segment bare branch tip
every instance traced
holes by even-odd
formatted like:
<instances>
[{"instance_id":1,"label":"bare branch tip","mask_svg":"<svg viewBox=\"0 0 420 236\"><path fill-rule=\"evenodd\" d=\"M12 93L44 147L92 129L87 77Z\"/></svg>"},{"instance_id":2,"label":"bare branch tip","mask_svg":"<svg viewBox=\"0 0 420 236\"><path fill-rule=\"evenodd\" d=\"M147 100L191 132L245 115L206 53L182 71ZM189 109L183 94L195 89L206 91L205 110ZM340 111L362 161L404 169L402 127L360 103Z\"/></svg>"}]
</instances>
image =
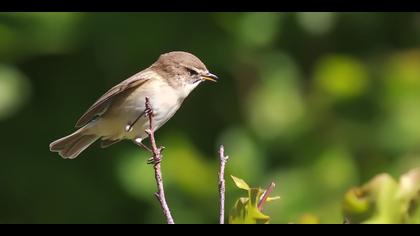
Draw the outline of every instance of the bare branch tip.
<instances>
[{"instance_id":1,"label":"bare branch tip","mask_svg":"<svg viewBox=\"0 0 420 236\"><path fill-rule=\"evenodd\" d=\"M261 212L263 208L263 207L269 196L272 192L274 190L275 186L276 185L274 181L272 181L269 186L264 192L259 203L258 204L258 208Z\"/></svg>"},{"instance_id":2,"label":"bare branch tip","mask_svg":"<svg viewBox=\"0 0 420 236\"><path fill-rule=\"evenodd\" d=\"M224 177L225 167L228 157L229 156L225 156L224 151L224 146L222 145L221 144L219 149L220 165L220 169L218 173L219 175L219 197L220 197L219 201L220 205L219 218L219 222L220 224L224 224L224 220L225 202L225 181Z\"/></svg>"}]
</instances>

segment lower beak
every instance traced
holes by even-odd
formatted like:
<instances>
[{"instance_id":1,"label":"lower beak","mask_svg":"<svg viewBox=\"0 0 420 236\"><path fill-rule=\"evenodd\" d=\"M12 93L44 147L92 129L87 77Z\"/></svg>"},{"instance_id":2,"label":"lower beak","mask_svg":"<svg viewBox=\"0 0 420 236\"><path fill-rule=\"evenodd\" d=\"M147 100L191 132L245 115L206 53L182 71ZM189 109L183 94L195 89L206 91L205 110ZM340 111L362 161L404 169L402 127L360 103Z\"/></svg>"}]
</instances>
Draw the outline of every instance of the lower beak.
<instances>
[{"instance_id":1,"label":"lower beak","mask_svg":"<svg viewBox=\"0 0 420 236\"><path fill-rule=\"evenodd\" d=\"M209 72L203 75L201 75L202 79L207 80L214 82L217 82L219 79L217 76Z\"/></svg>"}]
</instances>

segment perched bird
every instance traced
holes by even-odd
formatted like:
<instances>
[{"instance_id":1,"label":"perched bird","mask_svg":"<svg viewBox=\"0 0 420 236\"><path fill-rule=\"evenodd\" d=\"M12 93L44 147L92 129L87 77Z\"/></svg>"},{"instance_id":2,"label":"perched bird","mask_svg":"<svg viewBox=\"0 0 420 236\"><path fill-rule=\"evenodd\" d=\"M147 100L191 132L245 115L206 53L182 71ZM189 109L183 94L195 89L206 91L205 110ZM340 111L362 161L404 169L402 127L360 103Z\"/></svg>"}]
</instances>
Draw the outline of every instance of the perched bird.
<instances>
[{"instance_id":1,"label":"perched bird","mask_svg":"<svg viewBox=\"0 0 420 236\"><path fill-rule=\"evenodd\" d=\"M80 153L97 140L101 138L101 147L107 147L124 139L132 140L139 145L148 135L145 131L150 123L145 113L145 98L149 97L153 112L153 127L155 131L171 118L180 107L186 97L204 80L217 81L219 77L210 73L202 61L190 53L179 51L163 54L151 66L127 79L112 88L96 101L82 116L76 124L77 131L50 144L50 151L58 152L61 157L68 159L76 158Z\"/></svg>"}]
</instances>

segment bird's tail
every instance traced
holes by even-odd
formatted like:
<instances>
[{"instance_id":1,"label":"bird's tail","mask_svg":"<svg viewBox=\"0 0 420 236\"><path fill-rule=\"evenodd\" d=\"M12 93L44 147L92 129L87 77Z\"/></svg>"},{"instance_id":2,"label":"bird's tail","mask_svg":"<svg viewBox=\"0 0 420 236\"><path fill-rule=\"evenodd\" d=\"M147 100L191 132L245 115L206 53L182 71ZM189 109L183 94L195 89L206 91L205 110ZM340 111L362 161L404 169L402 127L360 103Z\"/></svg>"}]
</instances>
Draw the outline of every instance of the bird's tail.
<instances>
[{"instance_id":1,"label":"bird's tail","mask_svg":"<svg viewBox=\"0 0 420 236\"><path fill-rule=\"evenodd\" d=\"M95 135L90 134L86 134L86 130L84 127L69 135L55 141L50 144L50 151L59 153L59 155L65 159L74 159L83 151L93 143L100 137Z\"/></svg>"}]
</instances>

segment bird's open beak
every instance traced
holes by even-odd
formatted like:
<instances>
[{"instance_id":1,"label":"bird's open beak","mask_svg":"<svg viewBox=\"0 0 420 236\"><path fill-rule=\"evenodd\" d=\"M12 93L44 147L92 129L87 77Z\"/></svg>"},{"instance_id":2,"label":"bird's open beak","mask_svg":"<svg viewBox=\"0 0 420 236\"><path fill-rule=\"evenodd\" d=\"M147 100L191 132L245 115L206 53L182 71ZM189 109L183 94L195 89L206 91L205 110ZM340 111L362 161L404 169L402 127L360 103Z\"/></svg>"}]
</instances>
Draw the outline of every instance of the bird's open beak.
<instances>
[{"instance_id":1,"label":"bird's open beak","mask_svg":"<svg viewBox=\"0 0 420 236\"><path fill-rule=\"evenodd\" d=\"M207 80L214 82L217 82L219 79L217 76L209 72L205 73L207 74L201 75L202 79Z\"/></svg>"}]
</instances>

